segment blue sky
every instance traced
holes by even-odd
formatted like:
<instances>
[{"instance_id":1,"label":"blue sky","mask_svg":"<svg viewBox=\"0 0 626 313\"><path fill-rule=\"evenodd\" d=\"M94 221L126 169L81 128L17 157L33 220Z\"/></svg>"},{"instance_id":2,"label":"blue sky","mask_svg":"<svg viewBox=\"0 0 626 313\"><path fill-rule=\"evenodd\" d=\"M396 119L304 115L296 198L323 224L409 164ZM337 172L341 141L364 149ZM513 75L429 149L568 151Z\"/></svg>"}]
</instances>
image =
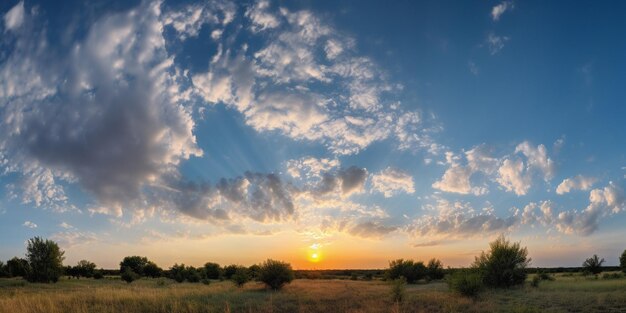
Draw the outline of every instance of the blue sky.
<instances>
[{"instance_id":1,"label":"blue sky","mask_svg":"<svg viewBox=\"0 0 626 313\"><path fill-rule=\"evenodd\" d=\"M35 235L53 238L66 250L68 264L87 257L103 267L114 267L124 255L143 254L165 267L177 261L197 265L210 261L251 264L272 256L285 259L300 267L384 267L391 258L427 259L435 255L452 266L467 265L489 240L502 233L528 246L535 266L576 266L595 252L614 265L624 248L626 154L623 137L626 133L624 95L626 44L619 39L626 24L624 3L517 1L403 1L384 3L377 1L197 1L110 1L49 3L8 1L0 5L0 121L0 260L23 254L25 240ZM325 258L313 265L307 257L313 249Z\"/></svg>"}]
</instances>

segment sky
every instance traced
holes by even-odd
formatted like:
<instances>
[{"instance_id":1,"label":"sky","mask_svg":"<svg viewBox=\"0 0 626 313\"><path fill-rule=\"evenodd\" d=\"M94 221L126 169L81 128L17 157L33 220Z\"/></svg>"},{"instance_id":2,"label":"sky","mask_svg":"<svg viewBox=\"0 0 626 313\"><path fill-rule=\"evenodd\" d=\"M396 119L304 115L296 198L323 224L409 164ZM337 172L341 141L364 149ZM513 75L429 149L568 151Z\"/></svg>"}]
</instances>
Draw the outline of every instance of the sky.
<instances>
[{"instance_id":1,"label":"sky","mask_svg":"<svg viewBox=\"0 0 626 313\"><path fill-rule=\"evenodd\" d=\"M199 266L207 262L250 265L270 258L288 261L297 269L354 268L385 268L391 259L441 259L446 266L466 266L500 234L527 247L534 266L576 266L595 253L614 266L626 245L626 139L626 88L626 41L620 39L626 26L626 3L615 1L243 1L6 1L0 5L0 260L24 255L26 240L37 235L57 241L65 253L67 265L85 258L105 268L115 268L125 255L143 255L165 268L177 263Z\"/></svg>"}]
</instances>

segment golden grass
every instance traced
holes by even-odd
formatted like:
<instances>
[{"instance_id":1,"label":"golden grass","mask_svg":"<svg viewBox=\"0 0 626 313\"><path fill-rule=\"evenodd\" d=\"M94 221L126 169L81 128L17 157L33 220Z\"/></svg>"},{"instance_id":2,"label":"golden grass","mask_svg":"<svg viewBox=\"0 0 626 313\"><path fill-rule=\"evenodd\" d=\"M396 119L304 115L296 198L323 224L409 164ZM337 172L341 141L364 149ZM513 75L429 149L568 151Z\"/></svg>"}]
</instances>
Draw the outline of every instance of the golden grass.
<instances>
[{"instance_id":1,"label":"golden grass","mask_svg":"<svg viewBox=\"0 0 626 313\"><path fill-rule=\"evenodd\" d=\"M598 280L577 276L573 277L558 277L556 281L542 282L539 288L525 287L506 290L487 290L475 301L451 293L442 281L421 285L408 285L406 292L406 300L401 303L392 303L390 294L391 286L383 281L317 280L296 280L279 292L267 290L259 283L249 283L243 288L237 288L230 282L214 282L209 285L184 283L178 284L168 280L163 286L152 279L144 279L128 284L119 280L107 279L97 281L88 279L76 280L62 280L54 285L24 283L14 279L0 279L0 312L29 313L50 313L168 312L323 312L626 312L626 279Z\"/></svg>"}]
</instances>

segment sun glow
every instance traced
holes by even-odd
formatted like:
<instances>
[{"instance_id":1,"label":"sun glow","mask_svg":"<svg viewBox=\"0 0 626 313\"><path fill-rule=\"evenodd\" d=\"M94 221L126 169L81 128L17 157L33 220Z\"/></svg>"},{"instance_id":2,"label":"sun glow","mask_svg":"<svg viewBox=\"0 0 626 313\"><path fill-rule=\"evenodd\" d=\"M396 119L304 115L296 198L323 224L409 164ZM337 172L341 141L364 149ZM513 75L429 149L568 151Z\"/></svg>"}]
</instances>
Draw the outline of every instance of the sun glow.
<instances>
[{"instance_id":1,"label":"sun glow","mask_svg":"<svg viewBox=\"0 0 626 313\"><path fill-rule=\"evenodd\" d=\"M318 244L314 244L310 246L307 253L307 258L309 262L315 263L320 262L321 258L321 253L319 250L320 246Z\"/></svg>"}]
</instances>

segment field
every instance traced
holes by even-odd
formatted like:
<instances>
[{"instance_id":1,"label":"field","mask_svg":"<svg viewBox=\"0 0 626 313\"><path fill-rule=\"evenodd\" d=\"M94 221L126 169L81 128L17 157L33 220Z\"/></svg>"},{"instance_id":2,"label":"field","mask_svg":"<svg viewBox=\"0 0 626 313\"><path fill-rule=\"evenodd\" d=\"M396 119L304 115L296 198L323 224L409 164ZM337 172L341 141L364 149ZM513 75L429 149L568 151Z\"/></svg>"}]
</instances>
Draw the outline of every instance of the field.
<instances>
[{"instance_id":1,"label":"field","mask_svg":"<svg viewBox=\"0 0 626 313\"><path fill-rule=\"evenodd\" d=\"M208 285L185 283L180 284L164 279L143 279L127 284L117 278L72 280L63 278L58 284L31 284L19 279L0 279L0 312L24 313L29 312L82 312L86 313L115 312L423 312L626 312L626 278L608 279L558 274L555 281L542 281L538 288L527 286L505 290L486 290L475 300L465 298L450 292L445 282L433 282L426 284L407 285L406 298L402 303L393 303L391 295L391 286L385 281L323 280L297 279L278 292L267 290L259 283L250 283L239 289L228 281L215 281Z\"/></svg>"}]
</instances>

